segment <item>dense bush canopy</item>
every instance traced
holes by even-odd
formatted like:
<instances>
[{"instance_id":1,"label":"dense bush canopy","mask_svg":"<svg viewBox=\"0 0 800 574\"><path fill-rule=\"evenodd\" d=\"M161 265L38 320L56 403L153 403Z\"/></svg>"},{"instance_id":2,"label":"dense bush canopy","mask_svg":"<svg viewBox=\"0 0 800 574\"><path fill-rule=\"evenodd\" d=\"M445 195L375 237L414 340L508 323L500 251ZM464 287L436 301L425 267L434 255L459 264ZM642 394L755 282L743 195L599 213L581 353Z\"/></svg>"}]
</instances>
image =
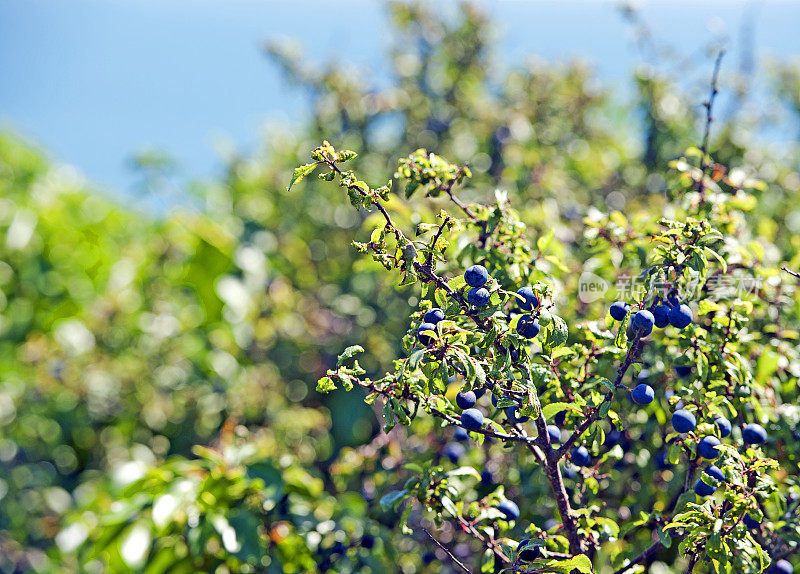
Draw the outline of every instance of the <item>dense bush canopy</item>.
<instances>
[{"instance_id":1,"label":"dense bush canopy","mask_svg":"<svg viewBox=\"0 0 800 574\"><path fill-rule=\"evenodd\" d=\"M309 125L291 132L274 130L254 156L231 158L223 176L200 187L203 209L156 217L113 202L12 135L0 136L0 570L150 572L453 572L461 561L470 571L635 571L759 572L783 557L793 562L800 535L798 356L800 237L800 163L796 141L776 146L758 137L770 122L798 121L800 72L778 64L766 103L755 113L744 104L716 120L708 142L704 95L649 66L635 72L636 105L622 105L580 65L549 66L535 61L494 73L489 23L468 4L453 21L413 3L391 6L398 45L387 62L388 84L376 85L346 66L314 67L279 45L269 50L289 79L311 95L313 111ZM706 78L712 74L713 55L696 59ZM734 83L723 67L719 89L732 92Z\"/></svg>"}]
</instances>

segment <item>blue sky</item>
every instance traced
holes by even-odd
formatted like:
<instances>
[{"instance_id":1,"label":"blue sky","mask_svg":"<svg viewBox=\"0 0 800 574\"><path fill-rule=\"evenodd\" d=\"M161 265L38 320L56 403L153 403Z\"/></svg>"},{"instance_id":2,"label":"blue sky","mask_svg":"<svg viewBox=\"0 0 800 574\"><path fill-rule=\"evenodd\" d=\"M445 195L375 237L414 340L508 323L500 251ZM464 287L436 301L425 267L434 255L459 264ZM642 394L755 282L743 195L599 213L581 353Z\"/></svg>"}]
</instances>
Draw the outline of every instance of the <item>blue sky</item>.
<instances>
[{"instance_id":1,"label":"blue sky","mask_svg":"<svg viewBox=\"0 0 800 574\"><path fill-rule=\"evenodd\" d=\"M390 45L384 4L365 0L339 0L331 2L228 0L2 0L0 10L0 127L11 128L38 144L56 159L76 165L88 178L115 194L128 192L136 180L127 160L136 152L153 148L165 151L178 161L183 178L208 178L221 168L215 146L227 140L246 150L255 147L265 121L302 122L306 102L301 93L287 85L260 49L267 40L282 37L297 39L313 61L346 60L379 72L383 56ZM507 0L483 3L492 14L501 39L497 61L507 66L535 54L554 61L578 57L594 63L599 80L626 92L632 67L642 60L629 29L612 2L540 1ZM800 3L727 1L700 2L641 2L642 17L667 41L690 52L715 37L729 36L732 50L726 65L737 66L738 33L743 22L755 22L754 42L756 58L800 56Z\"/></svg>"}]
</instances>

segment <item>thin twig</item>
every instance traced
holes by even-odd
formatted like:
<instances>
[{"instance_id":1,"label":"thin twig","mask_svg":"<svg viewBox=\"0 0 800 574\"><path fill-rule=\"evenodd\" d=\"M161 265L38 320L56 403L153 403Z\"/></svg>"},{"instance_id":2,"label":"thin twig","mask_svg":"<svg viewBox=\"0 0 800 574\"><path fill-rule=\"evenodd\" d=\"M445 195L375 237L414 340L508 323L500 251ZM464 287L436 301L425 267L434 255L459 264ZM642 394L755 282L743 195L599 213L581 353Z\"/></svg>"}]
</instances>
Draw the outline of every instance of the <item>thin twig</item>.
<instances>
[{"instance_id":1,"label":"thin twig","mask_svg":"<svg viewBox=\"0 0 800 574\"><path fill-rule=\"evenodd\" d=\"M716 59L710 85L710 94L708 99L702 104L706 111L706 117L705 121L704 134L700 150L702 152L701 167L701 175L698 187L698 191L701 203L705 201L705 179L711 163L707 161L710 132L711 125L713 121L712 110L715 99L718 93L718 81L722 58L725 54L725 50L720 50Z\"/></svg>"},{"instance_id":2,"label":"thin twig","mask_svg":"<svg viewBox=\"0 0 800 574\"><path fill-rule=\"evenodd\" d=\"M434 408L431 408L431 413L436 416L454 425L459 426L467 430L500 440L505 441L519 442L529 444L534 444L537 439L520 435L515 435L500 433L482 428L477 430L470 429L466 429L457 418L446 414Z\"/></svg>"},{"instance_id":3,"label":"thin twig","mask_svg":"<svg viewBox=\"0 0 800 574\"><path fill-rule=\"evenodd\" d=\"M445 552L462 570L468 574L471 574L471 571L455 556L442 544L426 529L424 527L423 530L437 546Z\"/></svg>"},{"instance_id":4,"label":"thin twig","mask_svg":"<svg viewBox=\"0 0 800 574\"><path fill-rule=\"evenodd\" d=\"M426 265L430 267L432 266L434 253L437 242L451 218L447 216L439 227L438 231L434 236L431 243L430 250L427 256L426 261Z\"/></svg>"},{"instance_id":5,"label":"thin twig","mask_svg":"<svg viewBox=\"0 0 800 574\"><path fill-rule=\"evenodd\" d=\"M784 271L797 278L800 279L800 273L797 272L789 269L785 266L780 267Z\"/></svg>"},{"instance_id":6,"label":"thin twig","mask_svg":"<svg viewBox=\"0 0 800 574\"><path fill-rule=\"evenodd\" d=\"M496 558L505 563L510 563L510 559L502 552L497 543L490 535L486 537L477 530L472 522L469 521L460 515L455 516L455 517L462 529L476 539L483 543L486 548L492 551Z\"/></svg>"}]
</instances>

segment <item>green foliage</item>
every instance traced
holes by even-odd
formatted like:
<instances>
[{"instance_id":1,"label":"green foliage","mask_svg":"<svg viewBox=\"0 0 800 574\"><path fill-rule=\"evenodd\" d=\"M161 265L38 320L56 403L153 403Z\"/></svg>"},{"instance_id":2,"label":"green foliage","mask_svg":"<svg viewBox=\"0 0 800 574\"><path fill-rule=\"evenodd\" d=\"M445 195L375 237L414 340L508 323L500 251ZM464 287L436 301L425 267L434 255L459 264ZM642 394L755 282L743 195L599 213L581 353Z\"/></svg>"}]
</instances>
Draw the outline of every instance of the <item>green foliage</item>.
<instances>
[{"instance_id":1,"label":"green foliage","mask_svg":"<svg viewBox=\"0 0 800 574\"><path fill-rule=\"evenodd\" d=\"M636 73L636 110L618 105L583 66L493 65L489 24L479 11L467 5L452 20L421 3L391 5L398 42L386 64L392 85L376 85L341 65L315 69L279 46L271 52L290 80L311 93L311 122L293 133L273 132L256 155L231 157L224 176L200 189L201 210L158 219L115 204L10 135L0 138L0 466L0 571L433 572L453 570L454 562L422 529L476 571L613 572L643 555L627 572L645 571L656 560L664 572L704 571L755 572L798 546L798 318L797 278L779 270L799 268L797 146L779 152L761 144L744 128L773 121L736 112L715 127L710 154L690 145L699 139L695 102L674 82L650 68ZM675 293L694 310L695 322L683 330L658 328L645 340L628 335L630 316L615 324L605 312L614 299L645 305ZM478 405L488 415L481 432L472 432L464 454L449 450L461 416L453 400L459 389L497 389L497 409L485 394ZM725 485L704 474L695 453L700 437L719 433L713 418L721 414L735 423L716 463L725 472ZM475 262L488 268L490 300L484 308L469 305L463 270ZM529 284L542 303L530 313L542 329L531 341L520 335L517 288ZM797 118L796 69L778 67L775 94ZM446 313L426 347L416 337L423 313L436 305ZM695 431L678 436L668 423L679 402L698 417ZM743 447L740 428L756 420L769 431L766 445ZM632 405L627 392L646 377L657 398L647 406ZM543 553L534 563L520 563L518 543L528 537ZM697 475L717 489L714 497L697 498L691 489ZM591 453L591 466L577 468L569 459L578 444ZM562 443L550 444L546 427L561 418ZM498 507L511 500L520 507L520 518L511 521ZM504 409L514 406L532 422L511 422ZM170 166L144 157L150 170ZM604 293L585 289L595 283L608 287ZM764 524L746 528L746 515Z\"/></svg>"},{"instance_id":2,"label":"green foliage","mask_svg":"<svg viewBox=\"0 0 800 574\"><path fill-rule=\"evenodd\" d=\"M714 572L763 571L772 561L766 546L792 545L791 540L772 542L754 535L742 521L745 514L761 515L760 505L782 488L781 501L795 483L779 473L780 465L760 448L723 445L718 461L729 473L722 502L692 503L688 490L701 463L698 441L707 434L718 434L716 416L781 425L780 411L768 411L765 399L776 391L767 378L757 382L744 347L762 349L774 343L769 327L774 306L762 292L742 291L741 278L757 283L777 274L747 242L751 234L742 214L754 206L753 197L764 185L751 179L725 190L714 184L715 164L701 156L702 163L682 185L671 219L642 215L634 230L620 212L586 222L583 250L618 248L624 255L618 266L636 269L638 282L627 296L640 309L667 303L676 310L680 301L696 301L700 321L642 336L621 322L615 334L597 319L577 322L571 335L553 296L560 267L538 270L536 290L541 298L532 316L545 324L533 345L517 332L521 316L513 312L519 301L514 291L532 280L519 270L537 269L538 256L526 248L525 225L499 201L496 206L465 205L447 188L453 202L465 215L464 228L430 224L430 253L440 237L462 248L448 259L444 250L440 261L412 262L422 288L422 302L413 322L435 303L444 310L445 318L436 325L436 336L425 345L409 334L404 339L406 357L395 361L394 370L374 381L340 365L328 371L319 389L359 385L383 401L384 430L389 433L396 424L413 426L423 411L438 420L438 426L462 426L458 407L446 397L449 385L485 390L500 398L481 428L465 427L479 444L489 438L520 451L515 466L531 466L532 480L539 483L536 504L549 497L562 526L541 534L544 556L523 567L504 545L517 520L503 512L504 486L483 493L477 484L464 486L442 467L431 467L415 460L405 467L411 474L403 490L386 494L381 504L395 508L407 500L401 523L404 532L409 509L419 505L439 527L447 520L460 525L484 550L484 571L503 561L519 571L569 571L580 567L574 560L600 555L620 568L630 559L620 544L620 507L651 517L644 523L658 529L659 543L651 549L655 555L679 538L679 557L687 557L692 568L700 560ZM687 467L684 473L658 473L651 484L636 481L640 465L619 464L618 446L608 445L604 433L617 429L633 434L635 427L645 450L669 449L669 462ZM654 411L643 421L620 395L633 389L624 383L634 364L651 365L659 385L659 400L639 412ZM484 264L491 275L486 286L492 295L487 307L477 308L466 301L464 279L442 276L442 270L459 271L467 260ZM573 472L584 483L581 498L566 493L562 459L578 444L585 444L598 463ZM400 174L421 185L442 184L439 174L459 172L438 157L415 173L401 167L430 156L421 150L400 163ZM663 421L678 402L702 423L687 435L659 432L651 424ZM381 197L368 188L358 189L360 209L370 204L383 217L383 229L398 238L403 236ZM575 429L562 445L552 443L547 426L557 412L564 412L565 426ZM508 407L534 419L536 435L530 437ZM733 293L716 289L721 278L740 280ZM639 483L637 494L615 489L609 473L621 484ZM694 366L693 374L684 381L669 366ZM372 258L383 262L388 255L383 245L371 245ZM457 475L480 477L479 466L457 468ZM696 215L710 212L724 233ZM494 455L486 449L482 465L490 463ZM561 299L579 301L580 292ZM341 176L332 161L330 171Z\"/></svg>"}]
</instances>

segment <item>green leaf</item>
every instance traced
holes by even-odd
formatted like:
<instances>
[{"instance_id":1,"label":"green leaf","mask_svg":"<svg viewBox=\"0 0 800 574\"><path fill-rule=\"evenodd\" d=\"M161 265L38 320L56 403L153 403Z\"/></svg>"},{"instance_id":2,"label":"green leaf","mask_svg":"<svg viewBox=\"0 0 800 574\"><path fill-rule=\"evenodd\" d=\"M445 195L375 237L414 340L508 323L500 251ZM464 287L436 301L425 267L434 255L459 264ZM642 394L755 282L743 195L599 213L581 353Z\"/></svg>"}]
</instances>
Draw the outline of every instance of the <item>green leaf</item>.
<instances>
[{"instance_id":1,"label":"green leaf","mask_svg":"<svg viewBox=\"0 0 800 574\"><path fill-rule=\"evenodd\" d=\"M417 369L422 359L427 351L426 347L413 352L409 359L408 364L409 368L413 371ZM431 331L426 331L426 333L431 333Z\"/></svg>"},{"instance_id":2,"label":"green leaf","mask_svg":"<svg viewBox=\"0 0 800 574\"><path fill-rule=\"evenodd\" d=\"M392 407L393 412L401 424L406 425L410 424L411 420L406 411L400 403L398 399L393 396L390 400Z\"/></svg>"},{"instance_id":3,"label":"green leaf","mask_svg":"<svg viewBox=\"0 0 800 574\"><path fill-rule=\"evenodd\" d=\"M613 392L616 390L612 381L611 382L608 378L602 377L598 377L597 382L609 389L609 390Z\"/></svg>"},{"instance_id":4,"label":"green leaf","mask_svg":"<svg viewBox=\"0 0 800 574\"><path fill-rule=\"evenodd\" d=\"M364 348L359 345L348 346L338 357L337 362L337 367L342 365L347 359L351 358L357 354L365 352Z\"/></svg>"},{"instance_id":5,"label":"green leaf","mask_svg":"<svg viewBox=\"0 0 800 574\"><path fill-rule=\"evenodd\" d=\"M665 548L669 548L672 544L672 540L671 536L667 533L663 527L659 527L657 531L658 536L661 543Z\"/></svg>"},{"instance_id":6,"label":"green leaf","mask_svg":"<svg viewBox=\"0 0 800 574\"><path fill-rule=\"evenodd\" d=\"M404 286L414 284L418 279L417 274L413 270L409 268L406 272L403 273L402 279L399 286Z\"/></svg>"},{"instance_id":7,"label":"green leaf","mask_svg":"<svg viewBox=\"0 0 800 574\"><path fill-rule=\"evenodd\" d=\"M407 184L404 192L407 199L411 197L419 186L418 182L414 180L410 180Z\"/></svg>"},{"instance_id":8,"label":"green leaf","mask_svg":"<svg viewBox=\"0 0 800 574\"><path fill-rule=\"evenodd\" d=\"M536 242L538 251L542 252L548 247L554 235L554 230L551 228L549 232L544 235L539 237Z\"/></svg>"},{"instance_id":9,"label":"green leaf","mask_svg":"<svg viewBox=\"0 0 800 574\"><path fill-rule=\"evenodd\" d=\"M293 185L301 181L305 177L314 171L318 164L318 162L314 162L316 163L311 163L300 166L294 169L292 177L290 182L287 187L287 191L290 191Z\"/></svg>"},{"instance_id":10,"label":"green leaf","mask_svg":"<svg viewBox=\"0 0 800 574\"><path fill-rule=\"evenodd\" d=\"M390 492L383 496L380 500L380 505L385 511L390 509L393 507L406 496L408 490L402 489L404 490Z\"/></svg>"},{"instance_id":11,"label":"green leaf","mask_svg":"<svg viewBox=\"0 0 800 574\"><path fill-rule=\"evenodd\" d=\"M395 414L392 408L391 401L386 400L383 407L382 411L384 422L384 431L388 433L392 429L396 426Z\"/></svg>"},{"instance_id":12,"label":"green leaf","mask_svg":"<svg viewBox=\"0 0 800 574\"><path fill-rule=\"evenodd\" d=\"M614 342L615 346L621 348L626 348L626 335L627 327L629 323L630 319L630 313L628 313L623 319L619 326L617 333L615 337Z\"/></svg>"},{"instance_id":13,"label":"green leaf","mask_svg":"<svg viewBox=\"0 0 800 574\"><path fill-rule=\"evenodd\" d=\"M336 389L336 385L331 378L326 376L321 378L317 383L316 388L317 392L326 393L330 392Z\"/></svg>"},{"instance_id":14,"label":"green leaf","mask_svg":"<svg viewBox=\"0 0 800 574\"><path fill-rule=\"evenodd\" d=\"M727 271L727 263L724 257L722 256L713 249L709 247L705 247L704 251L707 255L712 257L716 259L720 264L722 269L722 272L724 275Z\"/></svg>"},{"instance_id":15,"label":"green leaf","mask_svg":"<svg viewBox=\"0 0 800 574\"><path fill-rule=\"evenodd\" d=\"M467 466L462 466L447 473L448 476L471 476L477 479L481 478L480 474L475 468Z\"/></svg>"},{"instance_id":16,"label":"green leaf","mask_svg":"<svg viewBox=\"0 0 800 574\"><path fill-rule=\"evenodd\" d=\"M383 225L373 230L370 237L370 242L376 245L380 245L383 243L386 233L386 229Z\"/></svg>"},{"instance_id":17,"label":"green leaf","mask_svg":"<svg viewBox=\"0 0 800 574\"><path fill-rule=\"evenodd\" d=\"M350 150L343 150L338 152L338 156L336 160L336 163L349 161L356 158L359 155L355 152Z\"/></svg>"},{"instance_id":18,"label":"green leaf","mask_svg":"<svg viewBox=\"0 0 800 574\"><path fill-rule=\"evenodd\" d=\"M407 525L408 519L415 505L410 503L409 502L404 509L400 519L400 523L402 534L409 535L413 534L413 530Z\"/></svg>"},{"instance_id":19,"label":"green leaf","mask_svg":"<svg viewBox=\"0 0 800 574\"><path fill-rule=\"evenodd\" d=\"M561 561L549 561L546 565L558 572L562 572L566 574L572 573L574 570L578 570L582 574L592 574L592 565L590 559L585 555L577 555L567 560Z\"/></svg>"},{"instance_id":20,"label":"green leaf","mask_svg":"<svg viewBox=\"0 0 800 574\"><path fill-rule=\"evenodd\" d=\"M677 443L673 443L670 447L668 451L668 459L671 465L678 464L682 450L681 444Z\"/></svg>"},{"instance_id":21,"label":"green leaf","mask_svg":"<svg viewBox=\"0 0 800 574\"><path fill-rule=\"evenodd\" d=\"M545 419L550 420L553 416L559 412L566 410L573 410L572 405L568 403L560 402L550 403L542 407L542 411L544 415Z\"/></svg>"},{"instance_id":22,"label":"green leaf","mask_svg":"<svg viewBox=\"0 0 800 574\"><path fill-rule=\"evenodd\" d=\"M460 514L456 506L450 498L444 495L441 499L442 506L454 517L460 516Z\"/></svg>"},{"instance_id":23,"label":"green leaf","mask_svg":"<svg viewBox=\"0 0 800 574\"><path fill-rule=\"evenodd\" d=\"M704 382L707 378L709 373L709 362L707 357L705 354L698 352L697 356L696 363L698 378Z\"/></svg>"},{"instance_id":24,"label":"green leaf","mask_svg":"<svg viewBox=\"0 0 800 574\"><path fill-rule=\"evenodd\" d=\"M484 370L482 366L475 360L475 381L481 386L485 384L486 380L486 375Z\"/></svg>"},{"instance_id":25,"label":"green leaf","mask_svg":"<svg viewBox=\"0 0 800 574\"><path fill-rule=\"evenodd\" d=\"M568 328L565 321L560 316L553 316L553 325L545 347L549 350L563 346L566 342L568 338Z\"/></svg>"},{"instance_id":26,"label":"green leaf","mask_svg":"<svg viewBox=\"0 0 800 574\"><path fill-rule=\"evenodd\" d=\"M449 380L449 374L446 360L442 360L438 372L438 378L435 373L429 379L440 394L445 394Z\"/></svg>"}]
</instances>

